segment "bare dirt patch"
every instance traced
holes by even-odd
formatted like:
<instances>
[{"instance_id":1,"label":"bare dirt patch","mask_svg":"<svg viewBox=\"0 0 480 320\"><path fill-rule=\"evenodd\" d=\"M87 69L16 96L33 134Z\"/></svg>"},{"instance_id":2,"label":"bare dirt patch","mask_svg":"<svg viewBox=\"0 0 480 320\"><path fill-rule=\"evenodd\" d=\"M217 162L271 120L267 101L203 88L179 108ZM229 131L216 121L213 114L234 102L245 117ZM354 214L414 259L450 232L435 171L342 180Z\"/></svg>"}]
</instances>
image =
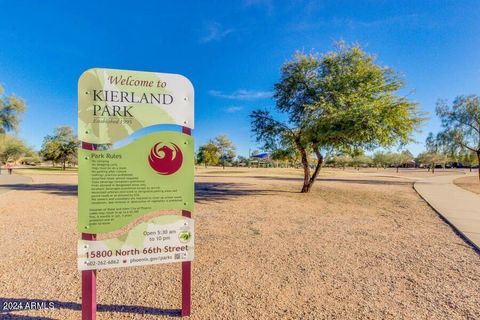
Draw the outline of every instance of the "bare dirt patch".
<instances>
[{"instance_id":1,"label":"bare dirt patch","mask_svg":"<svg viewBox=\"0 0 480 320\"><path fill-rule=\"evenodd\" d=\"M464 189L477 194L480 194L480 183L478 177L479 176L467 176L469 177L464 177L458 178L454 180L454 184Z\"/></svg>"},{"instance_id":2,"label":"bare dirt patch","mask_svg":"<svg viewBox=\"0 0 480 320\"><path fill-rule=\"evenodd\" d=\"M412 190L412 180L353 174L326 174L313 188L311 194L300 194L301 177L297 173L257 169L239 173L220 174L199 172L196 183L197 201L194 216L196 220L196 255L193 265L193 319L427 319L475 319L480 313L480 296L477 289L480 278L480 257L453 232ZM80 319L80 275L76 268L76 240L80 237L76 229L76 176L35 175L33 188L23 188L0 195L2 262L0 266L0 301L25 300L55 302L55 310L15 312L18 316L40 316L58 319ZM174 318L180 305L180 264L106 270L98 271L98 319L141 319Z\"/></svg>"}]
</instances>

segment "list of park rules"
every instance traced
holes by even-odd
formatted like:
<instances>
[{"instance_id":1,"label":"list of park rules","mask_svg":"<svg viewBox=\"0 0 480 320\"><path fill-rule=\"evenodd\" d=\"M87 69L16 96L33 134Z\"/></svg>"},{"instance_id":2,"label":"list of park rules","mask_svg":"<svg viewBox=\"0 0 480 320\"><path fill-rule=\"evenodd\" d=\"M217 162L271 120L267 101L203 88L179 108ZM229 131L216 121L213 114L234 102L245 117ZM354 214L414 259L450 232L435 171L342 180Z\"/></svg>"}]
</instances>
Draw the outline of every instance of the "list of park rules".
<instances>
[{"instance_id":1,"label":"list of park rules","mask_svg":"<svg viewBox=\"0 0 480 320\"><path fill-rule=\"evenodd\" d=\"M144 214L157 210L174 209L193 210L193 151L191 156L183 158L192 168L187 170L181 170L169 175L161 175L150 167L148 159L151 146L167 139L159 133L154 133L152 137L143 137L124 147L114 151L101 151L79 150L79 161L82 161L81 165L79 191L80 198L79 209L79 229L83 232L100 233L113 231L118 229ZM190 155L188 144L183 141L176 141L176 145L185 148L181 151L187 155ZM188 136L176 132L178 140L185 140ZM183 163L182 167L189 168ZM169 137L170 142L173 137Z\"/></svg>"}]
</instances>

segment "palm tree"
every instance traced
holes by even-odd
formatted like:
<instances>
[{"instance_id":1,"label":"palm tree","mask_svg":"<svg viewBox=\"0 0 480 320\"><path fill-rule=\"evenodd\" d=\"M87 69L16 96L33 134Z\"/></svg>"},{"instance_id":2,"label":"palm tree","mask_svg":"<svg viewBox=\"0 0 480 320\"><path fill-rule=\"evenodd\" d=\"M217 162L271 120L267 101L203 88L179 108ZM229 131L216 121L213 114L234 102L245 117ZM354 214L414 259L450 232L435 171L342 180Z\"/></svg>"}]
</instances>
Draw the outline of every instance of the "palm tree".
<instances>
[{"instance_id":1,"label":"palm tree","mask_svg":"<svg viewBox=\"0 0 480 320\"><path fill-rule=\"evenodd\" d=\"M14 96L3 97L4 91L3 87L0 84L0 134L4 134L9 131L14 131L18 130L19 123L21 115L26 109L24 101Z\"/></svg>"}]
</instances>

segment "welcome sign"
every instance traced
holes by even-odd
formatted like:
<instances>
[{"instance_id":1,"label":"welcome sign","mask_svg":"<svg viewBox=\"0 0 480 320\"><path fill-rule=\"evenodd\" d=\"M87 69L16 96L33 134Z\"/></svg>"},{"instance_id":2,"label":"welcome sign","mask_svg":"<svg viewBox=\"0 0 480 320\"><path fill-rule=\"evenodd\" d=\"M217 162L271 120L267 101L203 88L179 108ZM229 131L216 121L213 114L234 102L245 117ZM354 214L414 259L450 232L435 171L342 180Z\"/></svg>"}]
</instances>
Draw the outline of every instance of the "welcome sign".
<instances>
[{"instance_id":1,"label":"welcome sign","mask_svg":"<svg viewBox=\"0 0 480 320\"><path fill-rule=\"evenodd\" d=\"M174 209L192 211L194 199L193 171L194 163L193 139L190 135L173 131L157 131L147 134L120 148L111 148L112 144L128 137L141 129L158 124L175 124L193 129L193 88L189 80L180 75L122 70L102 69L90 69L81 75L78 85L78 136L83 143L87 143L90 147L79 150L79 180L78 231L90 234L106 233L120 229L145 214L160 210ZM124 236L108 240L98 241L81 240L78 245L79 269L84 270L127 266L180 261L190 261L193 257L193 220L180 217L185 225L167 224L173 218L160 216L141 225L166 227L166 232L173 237L168 240L161 233L145 242L137 233L141 228L137 226ZM174 255L172 259L156 259L147 256L166 253L151 248L165 248L165 243L174 250L186 250L183 255ZM132 260L138 263L124 263L125 259L113 259L123 252L142 252L142 259ZM181 246L173 235L182 233L187 224L190 236L188 246ZM121 248L111 251L112 243L123 243L132 250ZM125 242L121 239L131 239Z\"/></svg>"},{"instance_id":2,"label":"welcome sign","mask_svg":"<svg viewBox=\"0 0 480 320\"><path fill-rule=\"evenodd\" d=\"M79 150L79 197L78 228L81 232L98 234L116 230L149 212L168 209L193 210L194 195L193 174L194 160L193 137L182 133L170 131L158 131L146 135L121 148L104 151L98 150L127 137L139 130L149 126L160 124L179 124L185 127L193 128L193 88L188 79L179 75L106 69L90 69L80 76L78 91L79 99L78 124L80 141L97 145L96 150Z\"/></svg>"},{"instance_id":3,"label":"welcome sign","mask_svg":"<svg viewBox=\"0 0 480 320\"><path fill-rule=\"evenodd\" d=\"M160 124L174 124L194 129L194 98L193 87L189 80L181 75L171 74L95 68L88 70L81 75L78 87L78 136L81 141L96 144L106 144L118 141L145 127Z\"/></svg>"},{"instance_id":4,"label":"welcome sign","mask_svg":"<svg viewBox=\"0 0 480 320\"><path fill-rule=\"evenodd\" d=\"M191 82L182 75L96 68L88 70L81 75L78 85L78 136L83 145L79 152L78 222L77 227L83 235L77 246L77 264L82 273L82 320L96 320L96 274L94 270L121 267L138 266L161 263L182 262L182 316L190 316L191 302L191 264L194 254L194 223L191 217L194 201L194 141L190 134L194 124L194 92ZM160 124L174 124L182 127L182 132L172 131L157 131L146 134L121 147L111 147L142 129ZM119 237L96 241L96 234L115 231L128 224L135 225L129 232ZM144 222L134 223L144 214L171 209L182 210L182 215L161 215Z\"/></svg>"}]
</instances>

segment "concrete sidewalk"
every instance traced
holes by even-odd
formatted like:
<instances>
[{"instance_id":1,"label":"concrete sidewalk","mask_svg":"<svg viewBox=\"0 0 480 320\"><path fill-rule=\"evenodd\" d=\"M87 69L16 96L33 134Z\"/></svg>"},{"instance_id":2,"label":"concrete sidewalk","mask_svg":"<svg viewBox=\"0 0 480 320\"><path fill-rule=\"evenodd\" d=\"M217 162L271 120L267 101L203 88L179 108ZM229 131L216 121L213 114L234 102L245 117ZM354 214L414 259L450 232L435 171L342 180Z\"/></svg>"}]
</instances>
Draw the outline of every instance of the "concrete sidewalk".
<instances>
[{"instance_id":1,"label":"concrete sidewalk","mask_svg":"<svg viewBox=\"0 0 480 320\"><path fill-rule=\"evenodd\" d=\"M10 186L12 185L19 184L28 184L32 182L32 181L31 177L14 174L10 175L7 170L2 169L2 173L0 175L0 194L5 193L11 190Z\"/></svg>"},{"instance_id":2,"label":"concrete sidewalk","mask_svg":"<svg viewBox=\"0 0 480 320\"><path fill-rule=\"evenodd\" d=\"M453 184L453 180L466 175L448 175L422 179L414 183L414 188L421 196L426 201L460 233L466 238L480 251L480 195L471 192L463 189Z\"/></svg>"}]
</instances>

